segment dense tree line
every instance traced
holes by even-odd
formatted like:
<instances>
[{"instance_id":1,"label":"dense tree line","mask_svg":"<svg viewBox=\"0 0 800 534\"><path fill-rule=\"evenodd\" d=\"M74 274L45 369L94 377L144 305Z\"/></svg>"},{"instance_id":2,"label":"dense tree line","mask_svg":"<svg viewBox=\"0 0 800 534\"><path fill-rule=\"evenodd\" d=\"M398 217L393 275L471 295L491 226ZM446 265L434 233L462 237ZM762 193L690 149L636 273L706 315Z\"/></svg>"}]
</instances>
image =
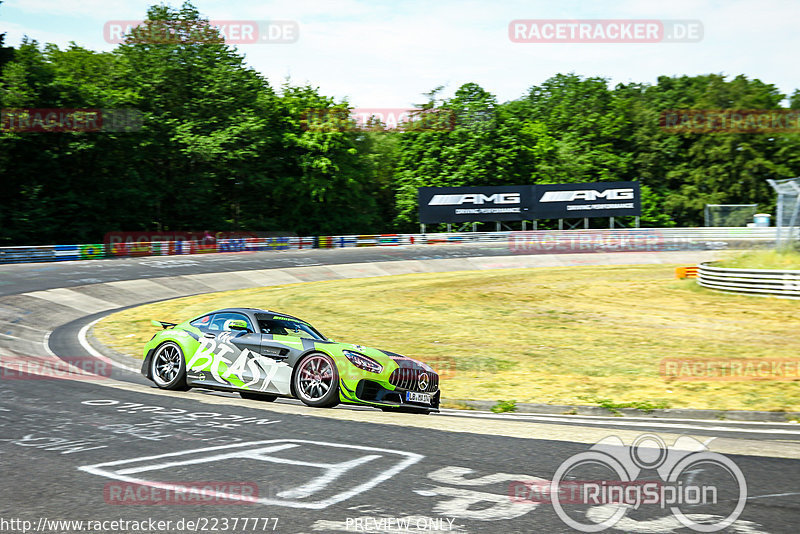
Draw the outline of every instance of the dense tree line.
<instances>
[{"instance_id":1,"label":"dense tree line","mask_svg":"<svg viewBox=\"0 0 800 534\"><path fill-rule=\"evenodd\" d=\"M0 168L4 192L0 196L0 245L19 244L97 242L107 230L246 230L295 232L302 235L403 231L416 229L416 188L421 186L492 185L597 181L640 180L644 193L644 225L701 225L704 204L755 203L768 212L774 207L774 196L765 179L800 176L800 134L669 134L659 126L659 114L666 109L778 109L785 96L772 85L740 76L730 79L718 74L659 78L656 84L621 84L609 89L607 80L559 73L515 100L499 104L495 96L474 83L462 85L449 100L440 98L441 88L434 88L419 107L424 110L404 131L344 128L334 118L347 115L350 104L321 94L317 88L289 84L274 88L210 27L202 40L197 40L197 27L203 20L195 7L186 2L179 10L157 5L149 9L146 25L171 21L179 39L166 45L132 37L111 52L95 52L73 44L64 50L26 38L17 48L0 48L0 106L4 108L76 108L137 109L143 115L141 128L131 132L23 132L5 128L0 133ZM430 128L426 113L444 117L449 128ZM800 91L794 91L789 106L800 110ZM311 117L309 110L332 112ZM180 31L192 33L181 41Z\"/></svg>"}]
</instances>

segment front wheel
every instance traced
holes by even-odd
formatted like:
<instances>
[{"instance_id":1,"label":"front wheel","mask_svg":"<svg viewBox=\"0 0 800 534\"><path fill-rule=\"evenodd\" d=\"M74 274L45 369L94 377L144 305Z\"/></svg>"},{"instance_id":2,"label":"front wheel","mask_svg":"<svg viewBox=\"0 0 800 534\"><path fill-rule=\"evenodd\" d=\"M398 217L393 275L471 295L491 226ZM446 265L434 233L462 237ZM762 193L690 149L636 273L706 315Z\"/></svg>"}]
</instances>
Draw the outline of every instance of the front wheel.
<instances>
[{"instance_id":1,"label":"front wheel","mask_svg":"<svg viewBox=\"0 0 800 534\"><path fill-rule=\"evenodd\" d=\"M339 403L338 373L334 362L330 356L320 353L314 353L306 356L298 363L293 378L294 393L304 404L314 407L333 407Z\"/></svg>"},{"instance_id":2,"label":"front wheel","mask_svg":"<svg viewBox=\"0 0 800 534\"><path fill-rule=\"evenodd\" d=\"M151 375L154 382L159 388L171 390L187 390L189 389L186 383L186 362L181 349L175 342L169 341L159 346L152 358L151 365Z\"/></svg>"}]
</instances>

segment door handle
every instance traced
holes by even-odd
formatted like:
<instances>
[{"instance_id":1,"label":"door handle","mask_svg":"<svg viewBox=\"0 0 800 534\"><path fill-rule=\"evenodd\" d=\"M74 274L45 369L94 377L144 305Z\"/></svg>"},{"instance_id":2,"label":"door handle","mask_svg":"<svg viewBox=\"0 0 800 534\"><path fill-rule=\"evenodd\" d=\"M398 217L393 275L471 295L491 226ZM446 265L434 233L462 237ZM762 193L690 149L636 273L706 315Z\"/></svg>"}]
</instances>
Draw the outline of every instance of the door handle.
<instances>
[{"instance_id":1,"label":"door handle","mask_svg":"<svg viewBox=\"0 0 800 534\"><path fill-rule=\"evenodd\" d=\"M214 339L216 337L215 334L208 332L204 334L204 337Z\"/></svg>"}]
</instances>

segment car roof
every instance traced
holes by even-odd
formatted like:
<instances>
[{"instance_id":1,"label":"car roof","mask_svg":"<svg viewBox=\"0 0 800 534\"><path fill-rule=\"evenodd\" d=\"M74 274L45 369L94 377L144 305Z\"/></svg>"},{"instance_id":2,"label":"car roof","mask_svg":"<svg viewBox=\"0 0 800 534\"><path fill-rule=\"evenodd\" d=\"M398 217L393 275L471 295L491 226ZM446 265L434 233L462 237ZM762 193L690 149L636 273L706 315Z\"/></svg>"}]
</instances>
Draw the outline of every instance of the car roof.
<instances>
[{"instance_id":1,"label":"car roof","mask_svg":"<svg viewBox=\"0 0 800 534\"><path fill-rule=\"evenodd\" d=\"M288 318L295 319L302 322L307 322L303 320L285 313L277 312L269 310L254 308L241 307L239 308L227 308L215 310L203 315L208 315L216 313L231 312L248 312L262 314L266 314L277 315Z\"/></svg>"}]
</instances>

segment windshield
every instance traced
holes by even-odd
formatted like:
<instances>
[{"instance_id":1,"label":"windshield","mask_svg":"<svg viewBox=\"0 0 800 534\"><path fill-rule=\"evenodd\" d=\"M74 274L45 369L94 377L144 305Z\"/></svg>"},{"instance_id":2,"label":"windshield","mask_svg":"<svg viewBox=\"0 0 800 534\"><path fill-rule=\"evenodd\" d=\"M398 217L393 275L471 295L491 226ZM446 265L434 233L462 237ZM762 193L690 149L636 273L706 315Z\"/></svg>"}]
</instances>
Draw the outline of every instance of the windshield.
<instances>
[{"instance_id":1,"label":"windshield","mask_svg":"<svg viewBox=\"0 0 800 534\"><path fill-rule=\"evenodd\" d=\"M309 325L300 321L287 318L259 318L258 320L260 329L262 334L285 335L318 340L326 340L324 336Z\"/></svg>"}]
</instances>

